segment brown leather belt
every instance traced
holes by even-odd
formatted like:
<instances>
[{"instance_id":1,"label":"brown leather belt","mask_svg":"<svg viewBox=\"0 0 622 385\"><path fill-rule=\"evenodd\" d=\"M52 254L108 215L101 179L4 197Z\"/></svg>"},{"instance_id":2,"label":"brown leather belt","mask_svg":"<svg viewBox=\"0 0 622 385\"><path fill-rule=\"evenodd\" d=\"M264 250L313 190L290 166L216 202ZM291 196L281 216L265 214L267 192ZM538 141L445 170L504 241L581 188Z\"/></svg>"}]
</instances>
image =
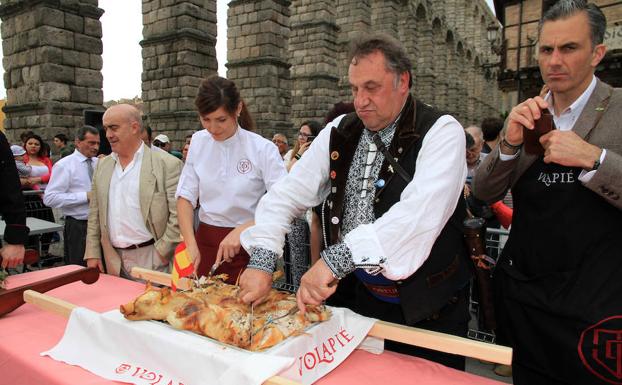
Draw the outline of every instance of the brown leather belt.
<instances>
[{"instance_id":1,"label":"brown leather belt","mask_svg":"<svg viewBox=\"0 0 622 385\"><path fill-rule=\"evenodd\" d=\"M373 293L378 294L376 295L392 298L399 298L399 293L396 285L376 285L364 282L363 283L366 288Z\"/></svg>"},{"instance_id":2,"label":"brown leather belt","mask_svg":"<svg viewBox=\"0 0 622 385\"><path fill-rule=\"evenodd\" d=\"M132 250L137 249L151 245L155 243L155 241L154 239L150 239L150 240L143 242L143 243L131 245L127 247L120 247L116 249L125 250Z\"/></svg>"}]
</instances>

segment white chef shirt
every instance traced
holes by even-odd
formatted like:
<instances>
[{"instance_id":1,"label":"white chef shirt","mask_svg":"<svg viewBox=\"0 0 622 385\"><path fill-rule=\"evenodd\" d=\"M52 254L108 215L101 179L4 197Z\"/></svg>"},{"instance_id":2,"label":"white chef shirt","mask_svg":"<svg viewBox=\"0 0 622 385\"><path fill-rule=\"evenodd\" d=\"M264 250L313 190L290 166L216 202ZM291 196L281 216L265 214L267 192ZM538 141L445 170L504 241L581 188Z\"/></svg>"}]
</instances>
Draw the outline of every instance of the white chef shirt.
<instances>
[{"instance_id":1,"label":"white chef shirt","mask_svg":"<svg viewBox=\"0 0 622 385\"><path fill-rule=\"evenodd\" d=\"M254 133L238 127L234 135L223 141L216 141L207 130L198 131L193 135L186 162L182 171L175 197L187 199L195 208L198 200L200 205L199 218L201 222L220 227L235 227L253 219L256 207L260 199L276 182L287 174L283 161L276 146L270 141Z\"/></svg>"},{"instance_id":2,"label":"white chef shirt","mask_svg":"<svg viewBox=\"0 0 622 385\"><path fill-rule=\"evenodd\" d=\"M120 164L119 159L117 154L113 152L111 155L116 163L111 178L108 199L108 223L110 240L113 246L119 248L123 248L142 243L154 238L146 227L146 223L141 211L140 202L140 174L145 145L142 143L136 152L132 161L123 170Z\"/></svg>"},{"instance_id":3,"label":"white chef shirt","mask_svg":"<svg viewBox=\"0 0 622 385\"><path fill-rule=\"evenodd\" d=\"M43 201L46 206L62 209L63 215L72 217L79 220L84 220L88 219L89 207L87 194L91 189L92 182L88 173L87 157L85 156L76 149L72 154L59 160L54 164L48 186L46 187ZM93 170L95 168L98 160L95 156L91 158Z\"/></svg>"},{"instance_id":4,"label":"white chef shirt","mask_svg":"<svg viewBox=\"0 0 622 385\"><path fill-rule=\"evenodd\" d=\"M360 225L344 236L343 240L351 251L355 264L379 265L384 276L393 280L404 279L416 271L426 260L436 239L454 211L461 194L467 173L466 162L465 137L463 127L450 115L442 115L432 126L424 138L417 160L417 166L413 179L402 192L401 199L373 223ZM329 146L331 127L338 125L334 120L321 132L288 175L262 198L255 214L255 225L244 231L241 236L242 245L248 251L255 247L265 248L281 256L285 234L292 219L310 207L316 206L328 196L330 188L330 161Z\"/></svg>"}]
</instances>

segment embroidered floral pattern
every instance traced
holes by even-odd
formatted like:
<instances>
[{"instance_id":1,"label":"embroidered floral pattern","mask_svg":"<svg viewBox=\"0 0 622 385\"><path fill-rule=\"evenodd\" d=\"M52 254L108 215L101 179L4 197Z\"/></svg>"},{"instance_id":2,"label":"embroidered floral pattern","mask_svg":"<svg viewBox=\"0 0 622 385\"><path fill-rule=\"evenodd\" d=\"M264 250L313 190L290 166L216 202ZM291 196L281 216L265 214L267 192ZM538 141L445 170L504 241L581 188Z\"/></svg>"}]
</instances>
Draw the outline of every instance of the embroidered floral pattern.
<instances>
[{"instance_id":1,"label":"embroidered floral pattern","mask_svg":"<svg viewBox=\"0 0 622 385\"><path fill-rule=\"evenodd\" d=\"M333 245L324 250L321 254L322 258L325 262L332 272L335 278L341 279L356 269L350 249L346 245L344 242Z\"/></svg>"},{"instance_id":2,"label":"embroidered floral pattern","mask_svg":"<svg viewBox=\"0 0 622 385\"><path fill-rule=\"evenodd\" d=\"M259 247L256 247L251 250L250 259L247 267L264 271L271 274L275 271L276 263L278 257L277 253L268 249L263 248Z\"/></svg>"}]
</instances>

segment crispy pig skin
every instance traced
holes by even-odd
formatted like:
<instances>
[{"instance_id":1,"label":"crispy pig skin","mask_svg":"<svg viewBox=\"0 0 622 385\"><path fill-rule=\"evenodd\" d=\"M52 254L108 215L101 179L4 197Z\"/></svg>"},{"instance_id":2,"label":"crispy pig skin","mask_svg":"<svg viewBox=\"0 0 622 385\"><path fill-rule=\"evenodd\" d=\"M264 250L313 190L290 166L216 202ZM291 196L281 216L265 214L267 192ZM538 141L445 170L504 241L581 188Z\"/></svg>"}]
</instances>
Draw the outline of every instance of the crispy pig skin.
<instances>
[{"instance_id":1,"label":"crispy pig skin","mask_svg":"<svg viewBox=\"0 0 622 385\"><path fill-rule=\"evenodd\" d=\"M144 292L134 300L120 307L120 311L128 320L164 320L176 329L187 330L212 338L224 343L251 350L263 350L275 345L291 335L299 335L312 323L324 321L330 318L330 311L322 306L308 306L304 317L299 311L290 316L288 312L297 306L294 294L274 290L270 292L265 302L254 307L253 312L254 318L251 326L251 317L250 306L242 302L238 295L240 287L223 283L222 276L215 276L205 281L202 285L188 292L172 292L167 288L155 288L148 283Z\"/></svg>"}]
</instances>

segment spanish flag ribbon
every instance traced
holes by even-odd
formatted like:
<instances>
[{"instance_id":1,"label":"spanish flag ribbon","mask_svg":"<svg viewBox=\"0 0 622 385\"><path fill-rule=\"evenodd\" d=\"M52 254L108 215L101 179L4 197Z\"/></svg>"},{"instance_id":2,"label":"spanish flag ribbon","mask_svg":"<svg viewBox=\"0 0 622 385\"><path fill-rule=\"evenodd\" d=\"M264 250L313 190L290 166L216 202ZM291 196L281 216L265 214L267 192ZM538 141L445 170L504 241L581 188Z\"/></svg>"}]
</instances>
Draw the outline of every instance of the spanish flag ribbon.
<instances>
[{"instance_id":1,"label":"spanish flag ribbon","mask_svg":"<svg viewBox=\"0 0 622 385\"><path fill-rule=\"evenodd\" d=\"M194 267L186 248L185 242L181 241L175 250L173 266L171 277L171 286L173 291L176 291L179 280L184 277L191 275L194 271Z\"/></svg>"}]
</instances>

